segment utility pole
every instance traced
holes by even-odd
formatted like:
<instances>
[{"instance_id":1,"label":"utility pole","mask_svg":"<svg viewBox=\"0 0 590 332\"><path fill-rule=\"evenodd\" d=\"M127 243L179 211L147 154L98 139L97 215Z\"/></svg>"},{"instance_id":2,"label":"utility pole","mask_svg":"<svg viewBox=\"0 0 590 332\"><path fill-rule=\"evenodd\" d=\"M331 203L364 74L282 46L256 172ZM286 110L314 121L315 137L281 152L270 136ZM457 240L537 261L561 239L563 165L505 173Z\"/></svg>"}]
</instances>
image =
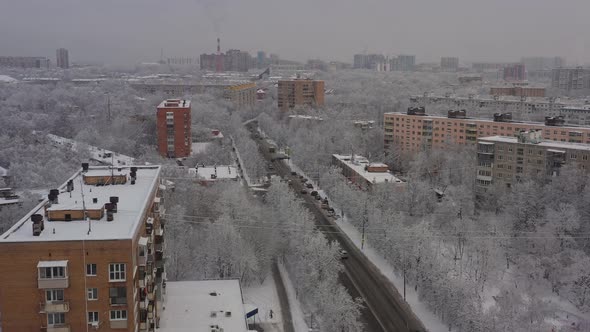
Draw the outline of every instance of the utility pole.
<instances>
[{"instance_id":1,"label":"utility pole","mask_svg":"<svg viewBox=\"0 0 590 332\"><path fill-rule=\"evenodd\" d=\"M362 229L361 248L361 250L364 249L365 237L365 227L368 220L368 214L367 201L365 201L364 212L363 216Z\"/></svg>"},{"instance_id":2,"label":"utility pole","mask_svg":"<svg viewBox=\"0 0 590 332\"><path fill-rule=\"evenodd\" d=\"M107 94L107 105L108 119L109 123L111 120L111 109L110 100L110 96L111 95Z\"/></svg>"}]
</instances>

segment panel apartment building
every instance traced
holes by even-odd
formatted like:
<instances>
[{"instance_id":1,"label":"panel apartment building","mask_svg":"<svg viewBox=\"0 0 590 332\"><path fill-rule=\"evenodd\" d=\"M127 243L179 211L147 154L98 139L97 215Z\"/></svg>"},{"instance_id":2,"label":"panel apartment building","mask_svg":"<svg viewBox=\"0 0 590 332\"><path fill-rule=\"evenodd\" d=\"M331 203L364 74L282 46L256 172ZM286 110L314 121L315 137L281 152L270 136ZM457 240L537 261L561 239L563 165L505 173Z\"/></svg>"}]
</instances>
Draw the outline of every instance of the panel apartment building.
<instances>
[{"instance_id":1,"label":"panel apartment building","mask_svg":"<svg viewBox=\"0 0 590 332\"><path fill-rule=\"evenodd\" d=\"M191 108L189 100L173 99L163 100L157 108L157 130L158 150L161 155L168 158L179 158L188 157L191 153L192 144L191 127Z\"/></svg>"},{"instance_id":2,"label":"panel apartment building","mask_svg":"<svg viewBox=\"0 0 590 332\"><path fill-rule=\"evenodd\" d=\"M159 218L162 214L160 192L164 187L160 185L160 166L116 167L91 167L82 163L82 168L60 187L49 191L49 196L0 237L0 268L3 272L0 276L0 306L2 313L0 321L3 332L12 332L145 331L155 331L159 321L164 292L162 283L165 278L163 257L164 251L163 224Z\"/></svg>"},{"instance_id":3,"label":"panel apartment building","mask_svg":"<svg viewBox=\"0 0 590 332\"><path fill-rule=\"evenodd\" d=\"M325 92L324 87L324 81L307 79L295 79L293 80L284 80L278 81L278 107L282 110L287 110L297 106L318 107L322 107L324 104L324 96Z\"/></svg>"},{"instance_id":4,"label":"panel apartment building","mask_svg":"<svg viewBox=\"0 0 590 332\"><path fill-rule=\"evenodd\" d=\"M590 143L590 127L584 127L564 126L562 117L546 117L545 123L535 122L522 122L512 121L509 113L496 113L493 120L468 118L465 111L449 111L447 117L426 115L424 107L418 108L409 108L407 113L384 113L384 144L386 149L397 145L401 150L415 152L430 148L443 148L451 144L475 144L477 138L489 136L504 136L513 137L522 131L541 130L543 139L563 142L582 143Z\"/></svg>"},{"instance_id":5,"label":"panel apartment building","mask_svg":"<svg viewBox=\"0 0 590 332\"><path fill-rule=\"evenodd\" d=\"M491 136L477 139L477 165L476 185L479 192L484 192L493 185L510 188L515 183L522 180L541 177L546 178L558 176L562 165L573 164L587 172L590 171L590 145L564 142L544 141L542 137L542 131L534 130L519 133L517 137Z\"/></svg>"}]
</instances>

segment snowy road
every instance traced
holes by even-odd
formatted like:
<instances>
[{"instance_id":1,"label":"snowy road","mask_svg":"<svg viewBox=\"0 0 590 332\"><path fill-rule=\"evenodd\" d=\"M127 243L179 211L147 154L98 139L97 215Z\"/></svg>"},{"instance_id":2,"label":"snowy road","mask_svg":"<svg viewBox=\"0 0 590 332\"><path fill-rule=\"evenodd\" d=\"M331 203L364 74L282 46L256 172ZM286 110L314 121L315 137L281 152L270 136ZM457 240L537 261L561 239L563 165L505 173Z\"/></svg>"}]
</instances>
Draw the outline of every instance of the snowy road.
<instances>
[{"instance_id":1,"label":"snowy road","mask_svg":"<svg viewBox=\"0 0 590 332\"><path fill-rule=\"evenodd\" d=\"M366 307L362 312L362 318L366 331L405 332L425 331L423 325L416 317L389 280L379 271L377 267L365 257L343 232L335 232L338 228L334 222L326 216L313 197L306 194L299 194L302 187L299 178L291 176L291 170L281 161L272 162L277 172L281 177L292 180L294 190L304 201L315 217L317 226L320 230L329 231L325 233L326 237L331 240L338 241L343 249L348 250L349 258L343 261L345 272L341 276L341 282L347 289L352 297L362 297ZM270 162L271 157L263 140L256 140L264 157Z\"/></svg>"}]
</instances>

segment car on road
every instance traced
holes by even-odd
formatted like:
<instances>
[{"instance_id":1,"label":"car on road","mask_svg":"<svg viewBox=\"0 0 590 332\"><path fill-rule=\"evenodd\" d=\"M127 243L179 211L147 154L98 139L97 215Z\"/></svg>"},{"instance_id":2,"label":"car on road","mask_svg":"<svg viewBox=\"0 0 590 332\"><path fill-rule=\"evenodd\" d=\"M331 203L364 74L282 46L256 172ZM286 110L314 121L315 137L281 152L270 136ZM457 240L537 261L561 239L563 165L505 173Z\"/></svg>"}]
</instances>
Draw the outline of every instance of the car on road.
<instances>
[{"instance_id":1,"label":"car on road","mask_svg":"<svg viewBox=\"0 0 590 332\"><path fill-rule=\"evenodd\" d=\"M317 197L318 193L317 191L312 191L310 194L310 195L315 197L316 195Z\"/></svg>"},{"instance_id":2,"label":"car on road","mask_svg":"<svg viewBox=\"0 0 590 332\"><path fill-rule=\"evenodd\" d=\"M308 180L309 179L303 178L301 180L302 183L306 183Z\"/></svg>"},{"instance_id":3,"label":"car on road","mask_svg":"<svg viewBox=\"0 0 590 332\"><path fill-rule=\"evenodd\" d=\"M340 258L343 259L348 259L349 255L347 251L343 249L341 249L339 250Z\"/></svg>"},{"instance_id":4,"label":"car on road","mask_svg":"<svg viewBox=\"0 0 590 332\"><path fill-rule=\"evenodd\" d=\"M297 176L297 173L294 171L292 171L291 174L293 176Z\"/></svg>"},{"instance_id":5,"label":"car on road","mask_svg":"<svg viewBox=\"0 0 590 332\"><path fill-rule=\"evenodd\" d=\"M315 196L315 199L319 201L323 200L322 199L322 198L319 194Z\"/></svg>"},{"instance_id":6,"label":"car on road","mask_svg":"<svg viewBox=\"0 0 590 332\"><path fill-rule=\"evenodd\" d=\"M300 193L303 194L307 194L307 190L305 189L301 189Z\"/></svg>"},{"instance_id":7,"label":"car on road","mask_svg":"<svg viewBox=\"0 0 590 332\"><path fill-rule=\"evenodd\" d=\"M314 188L312 184L311 183L307 183L306 186L308 189L313 189Z\"/></svg>"}]
</instances>

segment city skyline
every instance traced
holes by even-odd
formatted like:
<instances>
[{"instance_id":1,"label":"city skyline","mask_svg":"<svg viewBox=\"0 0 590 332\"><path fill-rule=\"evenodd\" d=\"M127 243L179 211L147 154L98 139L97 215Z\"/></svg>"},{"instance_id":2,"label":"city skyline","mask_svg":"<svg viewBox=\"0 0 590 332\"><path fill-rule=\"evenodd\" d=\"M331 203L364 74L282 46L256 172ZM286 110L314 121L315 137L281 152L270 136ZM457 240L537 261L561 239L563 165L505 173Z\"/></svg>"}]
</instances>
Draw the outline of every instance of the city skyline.
<instances>
[{"instance_id":1,"label":"city skyline","mask_svg":"<svg viewBox=\"0 0 590 332\"><path fill-rule=\"evenodd\" d=\"M583 19L582 13L590 9L590 4L577 0L560 5L547 0L531 2L527 0L517 4L504 0L491 2L455 0L450 4L432 1L420 4L403 1L392 3L382 0L359 3L349 0L328 0L318 3L305 0L294 3L275 3L269 0L253 0L246 3L232 0L205 1L177 0L172 3L162 3L152 0L145 1L131 0L123 4L110 0L97 3L83 4L70 0L57 0L50 3L34 0L27 3L12 3L0 15L0 27L4 31L19 31L18 38L13 34L0 34L0 43L14 55L51 56L59 46L69 49L75 62L94 62L124 64L159 60L161 48L166 49L165 57L192 56L216 51L216 37L222 38L222 52L231 48L245 50L254 55L259 50L278 54L287 59L302 61L313 58L351 62L354 53L416 54L418 62L438 62L441 56L458 56L463 61L517 61L523 56L565 56L569 64L590 63L590 38L574 32L586 30L590 24ZM13 12L28 12L32 19L22 22L17 19ZM503 24L497 24L500 16Z\"/></svg>"}]
</instances>

